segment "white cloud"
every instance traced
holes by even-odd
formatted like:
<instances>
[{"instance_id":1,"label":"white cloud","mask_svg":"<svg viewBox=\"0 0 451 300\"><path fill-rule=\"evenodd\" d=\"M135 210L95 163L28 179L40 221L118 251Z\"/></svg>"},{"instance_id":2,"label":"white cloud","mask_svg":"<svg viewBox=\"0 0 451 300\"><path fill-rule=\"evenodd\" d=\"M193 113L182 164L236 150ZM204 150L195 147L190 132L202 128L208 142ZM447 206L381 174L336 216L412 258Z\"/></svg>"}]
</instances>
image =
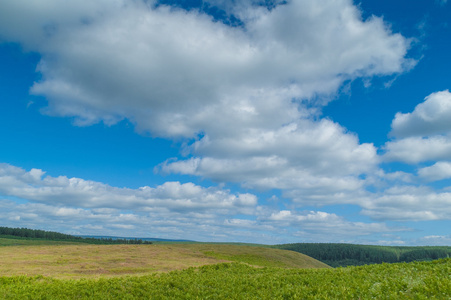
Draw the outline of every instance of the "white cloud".
<instances>
[{"instance_id":1,"label":"white cloud","mask_svg":"<svg viewBox=\"0 0 451 300\"><path fill-rule=\"evenodd\" d=\"M384 159L388 161L400 161L415 164L424 161L449 160L451 159L451 135L444 136L440 135L433 136L424 138L420 137L410 137L388 142L384 145L384 149L386 152L384 155Z\"/></svg>"},{"instance_id":2,"label":"white cloud","mask_svg":"<svg viewBox=\"0 0 451 300\"><path fill-rule=\"evenodd\" d=\"M206 241L234 241L268 243L278 243L297 240L301 237L306 240L325 240L326 235L334 235L334 242L344 238L349 239L353 236L362 236L402 230L398 228L391 228L382 223L351 222L338 215L319 211L298 212L294 210L276 210L267 206L257 205L256 196L249 194L232 195L229 191L215 188L205 188L189 183L168 182L154 188L146 187L137 189L117 188L105 184L73 178L44 176L42 171L35 169L28 171L6 164L0 164L0 205L0 218L5 221L5 226L36 228L76 234L109 235L187 239ZM19 202L8 200L8 197L21 198Z\"/></svg>"},{"instance_id":3,"label":"white cloud","mask_svg":"<svg viewBox=\"0 0 451 300\"><path fill-rule=\"evenodd\" d=\"M231 215L227 216L215 215L208 216L164 211L152 212L136 210L131 213L123 213L119 210L107 212L97 212L89 208L71 208L38 203L30 203L18 204L8 200L0 199L0 214L5 226L34 228L64 232L73 234L109 235L136 237L153 237L179 239L189 239L201 241L232 241L266 243L270 244L299 241L299 239L318 241L339 241L343 239L352 239L359 236L377 235L381 233L405 230L397 228L391 228L382 223L373 223L351 222L337 215L316 211L312 211L305 213L299 213L292 211L273 211L267 215L269 209L265 209L265 214L257 214L257 218L249 219L240 219Z\"/></svg>"},{"instance_id":4,"label":"white cloud","mask_svg":"<svg viewBox=\"0 0 451 300\"><path fill-rule=\"evenodd\" d=\"M47 115L73 117L78 126L101 122L111 125L125 118L131 120L139 131L170 139L187 138L191 141L183 151L192 158L166 162L160 166L162 171L201 176L220 182L240 182L246 187L261 189L280 189L297 204L327 204L369 201L363 177L377 170L379 159L373 144L360 144L356 136L332 121L320 118L321 107L331 100L344 81L361 77L368 80L375 75L395 75L410 69L415 62L405 58L410 42L399 34L394 34L382 18L374 17L364 20L352 0L292 0L271 10L251 5L249 1L226 6L227 11L239 17L244 26L233 27L214 21L212 17L195 11L190 12L161 5L157 9L140 1L67 1L63 4L55 0L15 0L0 2L0 40L20 43L29 51L37 51L42 57L38 69L43 78L32 86L31 92L48 100ZM0 165L0 194L40 202L24 205L22 215L9 214L10 218L31 219L47 209L47 217L83 216L82 228L108 228L108 224L144 227L181 236L190 229L200 237L224 236L228 233L245 236L244 232L230 231L238 224L263 231L265 225L280 230L275 219L264 222L236 218L237 214L253 215L259 208L254 194L236 194L216 188L206 188L189 183L169 182L159 186L136 189L119 188L77 178L51 177L39 170L28 171L8 165ZM353 230L362 235L378 231L391 231L384 224L349 222L336 215L314 212L306 215L297 215L290 224L303 224L308 235L324 234L328 231L348 236ZM121 209L134 211L129 214L119 213ZM327 222L320 223L322 215ZM211 3L225 3L220 0Z\"/></svg>"},{"instance_id":5,"label":"white cloud","mask_svg":"<svg viewBox=\"0 0 451 300\"><path fill-rule=\"evenodd\" d=\"M451 193L447 192L437 192L428 187L420 186L394 186L384 191L383 195L375 196L372 200L362 203L363 208L362 213L376 220L409 221L451 220Z\"/></svg>"},{"instance_id":6,"label":"white cloud","mask_svg":"<svg viewBox=\"0 0 451 300\"><path fill-rule=\"evenodd\" d=\"M261 189L278 189L287 190L286 195L299 200L302 193L304 199L297 202L318 204L340 200L336 198L339 193L351 193L363 188L364 181L359 179L359 175L375 171L378 160L374 146L370 144L359 144L357 137L348 133L336 123L324 119L318 122L307 120L300 120L282 127L278 130L244 130L242 135L215 139L205 136L191 146L190 151L200 156L184 160L175 161L169 160L158 168L163 172L187 174L200 176L209 178L219 182L237 182L246 187ZM313 198L323 195L321 199Z\"/></svg>"},{"instance_id":7,"label":"white cloud","mask_svg":"<svg viewBox=\"0 0 451 300\"><path fill-rule=\"evenodd\" d=\"M212 188L205 188L192 183L168 182L154 188L146 186L138 189L119 188L110 186L99 182L89 181L77 178L68 178L64 176L56 177L47 176L42 179L43 171L34 169L28 172L20 168L5 164L0 164L0 194L58 206L81 207L85 208L147 210L153 211L158 210L180 212L207 212L211 210L217 214L248 213L257 205L257 199L255 195L249 194L242 194L232 195L229 191ZM57 213L63 215L69 215L74 211L61 208Z\"/></svg>"},{"instance_id":8,"label":"white cloud","mask_svg":"<svg viewBox=\"0 0 451 300\"><path fill-rule=\"evenodd\" d=\"M246 219L237 217L253 218L257 209L257 196L246 193L231 194L230 191L212 187L206 188L191 183L167 182L156 187L143 187L135 189L113 187L106 184L75 178L45 176L43 171L35 169L29 171L7 164L0 164L0 218L5 221L5 226L36 228L76 234L111 235L188 239L207 241L221 241L218 232L226 235L221 240L249 241L249 236L241 237L243 233L235 232L226 221L246 223ZM254 226L255 231L268 231L271 236L273 229L267 226ZM264 242L257 233L253 238L255 242Z\"/></svg>"},{"instance_id":9,"label":"white cloud","mask_svg":"<svg viewBox=\"0 0 451 300\"><path fill-rule=\"evenodd\" d=\"M388 161L400 161L414 164L424 161L451 160L451 121L451 93L448 91L441 92L433 93L426 97L424 102L417 105L412 113L397 113L392 123L392 128L391 135L396 137L394 140L387 142L383 148L386 152L383 157Z\"/></svg>"},{"instance_id":10,"label":"white cloud","mask_svg":"<svg viewBox=\"0 0 451 300\"><path fill-rule=\"evenodd\" d=\"M328 213L319 211L297 212L285 210L283 211L275 212L265 218L261 217L261 219L274 226L292 226L301 230L296 233L297 236L306 238L308 239L314 236L318 239L330 242L344 239L348 240L353 239L357 236L364 236L374 234L379 234L389 232L403 231L407 229L403 228L391 228L383 223L375 223L353 222L345 220L344 218L332 213Z\"/></svg>"},{"instance_id":11,"label":"white cloud","mask_svg":"<svg viewBox=\"0 0 451 300\"><path fill-rule=\"evenodd\" d=\"M449 133L451 130L451 94L448 90L439 92L433 93L426 97L424 102L417 105L412 113L397 113L392 123L392 129L391 134L397 137L422 136L428 136Z\"/></svg>"},{"instance_id":12,"label":"white cloud","mask_svg":"<svg viewBox=\"0 0 451 300\"><path fill-rule=\"evenodd\" d=\"M229 181L240 182L246 187L283 189L300 203L342 202L348 192L360 194L365 182L358 177L374 170L378 160L374 146L370 144L359 144L357 137L335 123L326 119L318 120L321 106L327 104L344 81L361 77L400 74L412 66L412 61L405 58L410 42L399 34L392 33L381 17L372 17L363 21L359 9L349 0L328 0L320 4L315 0L291 1L271 10L245 2L227 8L242 20L243 26L233 27L214 21L212 17L196 11L187 11L161 5L156 8L141 1L117 0L111 4L93 1L86 7L84 1L71 3L67 9L53 0L27 2L19 0L0 4L0 14L11 16L3 19L0 34L6 40L20 42L43 56L38 68L43 78L32 86L32 93L45 96L49 104L45 111L51 115L75 117L76 125L87 125L102 121L110 125L126 117L136 124L137 130L168 138L188 137L196 141L184 150L193 159L166 163L162 167L163 171L202 176L221 182ZM120 190L127 203L141 203L139 196ZM86 185L72 178L72 185ZM117 201L99 197L95 201ZM22 26L15 26L18 19L24 21ZM24 5L30 10L20 10Z\"/></svg>"},{"instance_id":13,"label":"white cloud","mask_svg":"<svg viewBox=\"0 0 451 300\"><path fill-rule=\"evenodd\" d=\"M34 84L32 92L46 97L49 101L48 113L61 116L74 116L81 126L103 121L110 125L123 118L128 118L135 122L139 130L150 131L155 135L169 137L186 136L191 137L201 130L208 133L223 124L223 130L230 132L247 124L270 126L267 122L280 126L293 120L293 113L284 114L294 106L288 105L293 98L306 99L316 95L334 93L344 80L361 76L382 75L403 72L409 62L404 58L409 42L400 35L391 33L381 18L374 17L364 22L358 10L349 0L329 1L320 4L315 1L293 1L269 11L263 8L249 6L240 13L245 28L227 26L204 14L161 6L154 8L139 1L76 1L63 5L54 0L38 1L2 1L0 34L5 40L16 41L43 55L39 70L43 75L43 80ZM260 100L264 94L271 94L270 101ZM276 114L272 119L267 117L269 111Z\"/></svg>"},{"instance_id":14,"label":"white cloud","mask_svg":"<svg viewBox=\"0 0 451 300\"><path fill-rule=\"evenodd\" d=\"M27 50L36 50L44 46L44 40L61 33L61 25L64 25L66 29L76 27L82 24L87 24L95 18L101 17L106 12L111 13L122 6L125 1L117 0L100 0L92 1L86 0L61 2L57 0L48 0L42 1L38 0L22 1L5 0L1 2L0 19L0 42L5 41L9 41L22 43Z\"/></svg>"},{"instance_id":15,"label":"white cloud","mask_svg":"<svg viewBox=\"0 0 451 300\"><path fill-rule=\"evenodd\" d=\"M396 182L411 183L414 181L414 175L410 173L400 171L397 171L388 173L383 172L380 174L374 174L377 176L379 175L381 178L392 182Z\"/></svg>"},{"instance_id":16,"label":"white cloud","mask_svg":"<svg viewBox=\"0 0 451 300\"><path fill-rule=\"evenodd\" d=\"M451 164L450 162L440 161L442 162L438 162L431 166L422 168L418 170L418 175L428 181L434 181L451 178Z\"/></svg>"}]
</instances>

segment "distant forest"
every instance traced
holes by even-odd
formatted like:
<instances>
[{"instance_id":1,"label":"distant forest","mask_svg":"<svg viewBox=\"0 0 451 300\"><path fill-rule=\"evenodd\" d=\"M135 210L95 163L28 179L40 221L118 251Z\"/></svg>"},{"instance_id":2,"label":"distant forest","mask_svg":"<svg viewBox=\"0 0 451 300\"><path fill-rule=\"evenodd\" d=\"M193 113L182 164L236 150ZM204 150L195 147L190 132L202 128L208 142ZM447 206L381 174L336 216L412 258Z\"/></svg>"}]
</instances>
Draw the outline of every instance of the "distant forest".
<instances>
[{"instance_id":1,"label":"distant forest","mask_svg":"<svg viewBox=\"0 0 451 300\"><path fill-rule=\"evenodd\" d=\"M415 261L427 261L450 257L451 255L451 247L447 246L420 246L416 247L396 246L383 246L365 245L329 243L298 243L294 244L285 244L275 246L276 248L295 251L314 258L331 266L336 267L354 265L360 265L384 263L410 262Z\"/></svg>"},{"instance_id":2,"label":"distant forest","mask_svg":"<svg viewBox=\"0 0 451 300\"><path fill-rule=\"evenodd\" d=\"M28 239L42 239L56 241L80 242L92 244L152 244L152 242L144 241L140 239L106 238L91 238L81 237L70 235L49 231L39 230L23 228L18 228L0 227L0 238L2 237Z\"/></svg>"}]
</instances>

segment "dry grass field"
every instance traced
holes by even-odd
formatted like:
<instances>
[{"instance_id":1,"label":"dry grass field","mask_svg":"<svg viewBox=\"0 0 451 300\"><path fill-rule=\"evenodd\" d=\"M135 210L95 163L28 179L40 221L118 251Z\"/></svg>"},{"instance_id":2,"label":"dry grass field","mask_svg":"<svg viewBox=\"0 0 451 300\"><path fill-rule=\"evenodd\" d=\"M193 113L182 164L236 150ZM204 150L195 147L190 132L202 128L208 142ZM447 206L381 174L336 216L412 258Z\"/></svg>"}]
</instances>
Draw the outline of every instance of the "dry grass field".
<instances>
[{"instance_id":1,"label":"dry grass field","mask_svg":"<svg viewBox=\"0 0 451 300\"><path fill-rule=\"evenodd\" d=\"M141 275L178 270L223 262L243 262L253 266L262 267L305 268L327 268L328 266L302 254L291 251L252 246L196 243L190 244L183 243L179 244L130 245L88 245L84 244L64 245L34 245L6 246L0 247L0 276L26 275L30 276L37 275L49 276L55 278L87 278L110 277L128 275Z\"/></svg>"}]
</instances>

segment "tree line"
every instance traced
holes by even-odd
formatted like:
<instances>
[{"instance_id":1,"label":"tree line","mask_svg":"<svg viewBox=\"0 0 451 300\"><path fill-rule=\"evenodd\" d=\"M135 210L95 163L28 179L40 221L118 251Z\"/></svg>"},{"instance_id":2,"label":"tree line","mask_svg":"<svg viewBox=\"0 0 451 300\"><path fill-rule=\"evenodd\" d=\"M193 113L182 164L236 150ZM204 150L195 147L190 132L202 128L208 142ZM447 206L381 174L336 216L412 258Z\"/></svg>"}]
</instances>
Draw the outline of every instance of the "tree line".
<instances>
[{"instance_id":1,"label":"tree line","mask_svg":"<svg viewBox=\"0 0 451 300\"><path fill-rule=\"evenodd\" d=\"M445 246L422 246L414 247L362 245L350 244L328 243L298 243L294 244L276 245L277 248L299 252L308 256L312 257L333 267L386 263L421 261L433 260L450 257L451 253L451 247Z\"/></svg>"},{"instance_id":2,"label":"tree line","mask_svg":"<svg viewBox=\"0 0 451 300\"><path fill-rule=\"evenodd\" d=\"M67 241L80 242L94 244L153 244L149 241L144 241L141 239L110 238L102 238L82 237L59 233L57 232L40 230L36 229L20 228L0 227L0 237L24 238L25 239L42 239L56 241Z\"/></svg>"}]
</instances>

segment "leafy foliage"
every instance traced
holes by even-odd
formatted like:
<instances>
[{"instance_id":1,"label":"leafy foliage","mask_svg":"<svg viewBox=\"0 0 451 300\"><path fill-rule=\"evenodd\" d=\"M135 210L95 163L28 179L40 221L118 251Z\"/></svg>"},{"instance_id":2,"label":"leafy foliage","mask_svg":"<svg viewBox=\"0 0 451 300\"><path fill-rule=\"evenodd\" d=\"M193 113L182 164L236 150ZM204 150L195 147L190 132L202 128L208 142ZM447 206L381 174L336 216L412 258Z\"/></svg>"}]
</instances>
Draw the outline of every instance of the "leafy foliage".
<instances>
[{"instance_id":1,"label":"leafy foliage","mask_svg":"<svg viewBox=\"0 0 451 300\"><path fill-rule=\"evenodd\" d=\"M106 279L59 280L41 276L31 277L0 277L0 299L7 299L448 299L451 294L451 259L444 259L439 261L373 265L332 269L302 269L256 268L240 263L210 265L197 268L191 268L181 271L145 276L131 276Z\"/></svg>"},{"instance_id":2,"label":"leafy foliage","mask_svg":"<svg viewBox=\"0 0 451 300\"><path fill-rule=\"evenodd\" d=\"M442 258L448 258L451 254L451 247L441 246L404 247L345 244L325 243L298 243L296 244L286 244L274 246L277 248L299 252L321 261L333 267L356 265L387 263L422 261L434 260Z\"/></svg>"}]
</instances>

